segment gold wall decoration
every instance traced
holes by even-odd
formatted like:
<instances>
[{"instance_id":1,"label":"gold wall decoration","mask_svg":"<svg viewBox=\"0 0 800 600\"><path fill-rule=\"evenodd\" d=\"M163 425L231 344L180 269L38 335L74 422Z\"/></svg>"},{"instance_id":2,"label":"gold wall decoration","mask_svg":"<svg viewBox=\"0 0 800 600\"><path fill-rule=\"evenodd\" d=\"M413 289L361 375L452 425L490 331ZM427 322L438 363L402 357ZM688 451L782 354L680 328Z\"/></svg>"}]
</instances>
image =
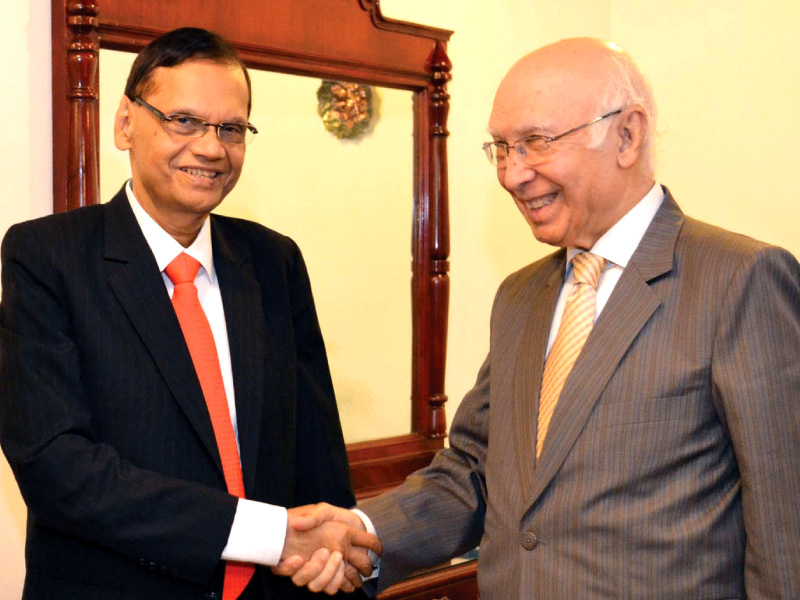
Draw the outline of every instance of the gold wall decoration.
<instances>
[{"instance_id":1,"label":"gold wall decoration","mask_svg":"<svg viewBox=\"0 0 800 600\"><path fill-rule=\"evenodd\" d=\"M367 131L371 121L373 112L372 101L372 90L370 86L359 84L324 80L317 92L318 106L317 111L322 120L325 129L330 132L338 139L355 139Z\"/></svg>"}]
</instances>

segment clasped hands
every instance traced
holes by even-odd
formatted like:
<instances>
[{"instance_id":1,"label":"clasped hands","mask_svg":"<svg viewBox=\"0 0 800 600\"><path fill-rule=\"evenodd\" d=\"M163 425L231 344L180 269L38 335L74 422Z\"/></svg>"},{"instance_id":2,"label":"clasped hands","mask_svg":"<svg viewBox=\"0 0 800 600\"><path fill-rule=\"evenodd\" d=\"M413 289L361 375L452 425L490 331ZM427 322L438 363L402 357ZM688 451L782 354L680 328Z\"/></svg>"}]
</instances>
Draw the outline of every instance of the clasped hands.
<instances>
[{"instance_id":1,"label":"clasped hands","mask_svg":"<svg viewBox=\"0 0 800 600\"><path fill-rule=\"evenodd\" d=\"M372 564L368 554L369 549L379 555L381 551L381 544L377 537L367 532L362 520L352 511L323 503L289 509L286 539L280 563L271 569L277 575L291 577L296 586L306 586L312 591L333 594L339 591L351 592L362 585L361 574L368 577L372 572Z\"/></svg>"}]
</instances>

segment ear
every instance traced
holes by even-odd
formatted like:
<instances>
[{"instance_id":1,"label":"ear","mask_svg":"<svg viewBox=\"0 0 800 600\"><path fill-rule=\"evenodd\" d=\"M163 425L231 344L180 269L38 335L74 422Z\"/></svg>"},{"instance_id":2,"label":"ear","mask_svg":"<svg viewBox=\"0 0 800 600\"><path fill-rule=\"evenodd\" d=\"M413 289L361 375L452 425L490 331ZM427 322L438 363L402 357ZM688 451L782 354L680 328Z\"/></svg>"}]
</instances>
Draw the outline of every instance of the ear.
<instances>
[{"instance_id":1,"label":"ear","mask_svg":"<svg viewBox=\"0 0 800 600\"><path fill-rule=\"evenodd\" d=\"M618 165L622 168L629 168L636 164L643 155L643 147L648 126L647 117L642 107L638 105L634 105L624 111L617 127L617 132L620 139L617 156Z\"/></svg>"},{"instance_id":2,"label":"ear","mask_svg":"<svg viewBox=\"0 0 800 600\"><path fill-rule=\"evenodd\" d=\"M127 150L131 149L132 145L131 141L133 113L133 104L127 96L123 95L115 116L114 127L114 136L115 146L120 150Z\"/></svg>"}]
</instances>

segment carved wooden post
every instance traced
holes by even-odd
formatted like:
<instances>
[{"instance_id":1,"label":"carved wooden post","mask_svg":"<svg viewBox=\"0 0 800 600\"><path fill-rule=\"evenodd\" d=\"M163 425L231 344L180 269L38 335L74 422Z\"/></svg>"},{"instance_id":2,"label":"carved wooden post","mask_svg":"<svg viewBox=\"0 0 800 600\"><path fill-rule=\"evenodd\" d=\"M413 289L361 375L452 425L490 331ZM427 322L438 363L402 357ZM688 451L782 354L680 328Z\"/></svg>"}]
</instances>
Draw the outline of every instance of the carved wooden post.
<instances>
[{"instance_id":1,"label":"carved wooden post","mask_svg":"<svg viewBox=\"0 0 800 600\"><path fill-rule=\"evenodd\" d=\"M447 153L446 140L449 134L447 127L450 97L446 90L446 84L451 78L452 65L441 41L437 41L431 59L432 82L430 120L431 132L431 168L430 211L428 225L431 254L430 255L429 286L431 314L429 324L432 329L430 337L429 386L429 403L431 410L430 430L425 433L430 437L442 437L446 435L446 422L444 404L447 400L445 392L445 374L449 296L449 254L450 250L449 229Z\"/></svg>"},{"instance_id":2,"label":"carved wooden post","mask_svg":"<svg viewBox=\"0 0 800 600\"><path fill-rule=\"evenodd\" d=\"M98 120L98 75L97 71L99 46L97 33L98 19L98 9L96 0L69 0L66 7L66 21L72 37L67 47L67 67L69 115L67 162L66 208L70 209L99 202L99 174L98 155L99 143Z\"/></svg>"}]
</instances>

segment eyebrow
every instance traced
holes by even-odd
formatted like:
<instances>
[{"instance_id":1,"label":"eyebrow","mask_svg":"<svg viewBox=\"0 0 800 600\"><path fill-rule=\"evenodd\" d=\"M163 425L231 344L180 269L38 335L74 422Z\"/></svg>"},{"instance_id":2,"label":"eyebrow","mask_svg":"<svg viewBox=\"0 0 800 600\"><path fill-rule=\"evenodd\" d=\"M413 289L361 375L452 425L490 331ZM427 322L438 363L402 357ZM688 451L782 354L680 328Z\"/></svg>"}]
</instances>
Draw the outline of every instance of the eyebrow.
<instances>
[{"instance_id":1,"label":"eyebrow","mask_svg":"<svg viewBox=\"0 0 800 600\"><path fill-rule=\"evenodd\" d=\"M515 127L512 131L513 136L512 139L520 140L528 138L535 135L547 136L546 131L551 128L542 122L534 121L530 121L523 126ZM495 131L490 128L487 128L487 132L497 141L507 141Z\"/></svg>"}]
</instances>

